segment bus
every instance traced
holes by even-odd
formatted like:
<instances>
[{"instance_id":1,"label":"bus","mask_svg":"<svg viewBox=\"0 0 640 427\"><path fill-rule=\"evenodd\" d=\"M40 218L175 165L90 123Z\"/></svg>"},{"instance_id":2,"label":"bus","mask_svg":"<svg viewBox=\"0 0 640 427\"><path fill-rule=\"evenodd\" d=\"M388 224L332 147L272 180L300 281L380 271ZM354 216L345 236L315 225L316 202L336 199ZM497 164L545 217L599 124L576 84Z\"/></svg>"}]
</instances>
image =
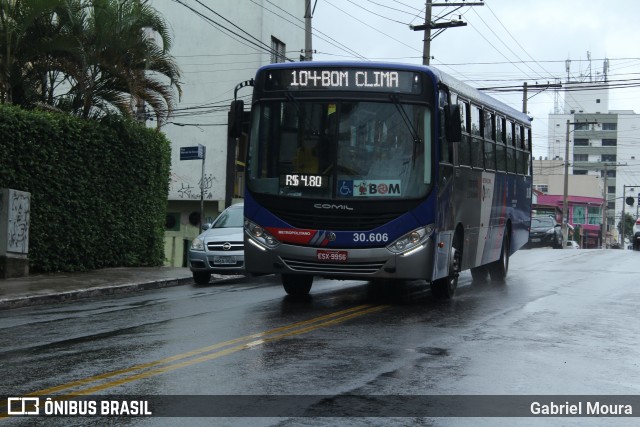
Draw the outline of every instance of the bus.
<instances>
[{"instance_id":1,"label":"bus","mask_svg":"<svg viewBox=\"0 0 640 427\"><path fill-rule=\"evenodd\" d=\"M433 67L414 65L367 62L303 62L267 65L258 70L254 79L250 124L246 129L247 144L244 203L245 269L250 275L279 274L286 293L297 297L309 294L314 277L376 281L425 280L435 298L453 298L461 271L470 270L474 281L489 280L503 283L508 272L509 256L527 243L531 218L532 174L531 118ZM235 101L231 114L242 114L243 101Z\"/></svg>"}]
</instances>

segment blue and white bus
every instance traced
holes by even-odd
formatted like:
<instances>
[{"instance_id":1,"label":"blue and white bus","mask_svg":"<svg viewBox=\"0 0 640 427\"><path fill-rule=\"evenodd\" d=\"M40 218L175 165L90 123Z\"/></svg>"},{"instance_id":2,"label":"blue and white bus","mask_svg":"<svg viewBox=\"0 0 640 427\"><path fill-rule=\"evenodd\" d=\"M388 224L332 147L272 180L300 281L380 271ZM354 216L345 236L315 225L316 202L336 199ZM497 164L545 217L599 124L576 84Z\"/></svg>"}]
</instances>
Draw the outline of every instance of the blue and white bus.
<instances>
[{"instance_id":1,"label":"blue and white bus","mask_svg":"<svg viewBox=\"0 0 640 427\"><path fill-rule=\"evenodd\" d=\"M460 271L470 269L474 280L505 281L510 255L527 243L530 223L532 186L531 165L531 118L432 67L405 64L300 62L260 67L254 81L245 176L245 271L255 274L280 274L285 291L292 295L306 295L310 292L314 276L343 279L427 280L436 297L451 298L455 292Z\"/></svg>"}]
</instances>

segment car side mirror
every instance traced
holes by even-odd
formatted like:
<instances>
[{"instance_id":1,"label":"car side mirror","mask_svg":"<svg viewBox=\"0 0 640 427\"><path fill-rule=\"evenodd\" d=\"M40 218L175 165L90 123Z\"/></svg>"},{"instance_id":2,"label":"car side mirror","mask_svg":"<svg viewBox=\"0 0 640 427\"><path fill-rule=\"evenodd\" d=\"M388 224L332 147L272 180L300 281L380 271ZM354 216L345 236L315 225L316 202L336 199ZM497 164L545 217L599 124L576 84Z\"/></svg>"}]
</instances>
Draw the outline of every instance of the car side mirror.
<instances>
[{"instance_id":1,"label":"car side mirror","mask_svg":"<svg viewBox=\"0 0 640 427\"><path fill-rule=\"evenodd\" d=\"M206 223L201 226L202 231L205 231L211 228L211 224L210 223Z\"/></svg>"}]
</instances>

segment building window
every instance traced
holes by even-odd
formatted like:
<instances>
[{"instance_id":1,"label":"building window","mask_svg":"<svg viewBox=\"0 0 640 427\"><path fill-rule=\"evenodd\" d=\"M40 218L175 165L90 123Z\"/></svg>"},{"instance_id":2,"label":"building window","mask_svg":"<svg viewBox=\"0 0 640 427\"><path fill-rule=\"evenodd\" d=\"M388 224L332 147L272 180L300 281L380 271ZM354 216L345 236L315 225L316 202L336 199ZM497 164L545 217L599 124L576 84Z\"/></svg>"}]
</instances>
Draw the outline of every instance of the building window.
<instances>
[{"instance_id":1,"label":"building window","mask_svg":"<svg viewBox=\"0 0 640 427\"><path fill-rule=\"evenodd\" d=\"M608 186L607 189L607 193L610 194L615 194L616 190L616 186Z\"/></svg>"},{"instance_id":2,"label":"building window","mask_svg":"<svg viewBox=\"0 0 640 427\"><path fill-rule=\"evenodd\" d=\"M548 185L546 184L534 184L534 188L539 191L544 193L548 193Z\"/></svg>"},{"instance_id":3,"label":"building window","mask_svg":"<svg viewBox=\"0 0 640 427\"><path fill-rule=\"evenodd\" d=\"M585 217L586 210L584 206L574 206L573 209L573 223L576 224L584 224L586 216Z\"/></svg>"},{"instance_id":4,"label":"building window","mask_svg":"<svg viewBox=\"0 0 640 427\"><path fill-rule=\"evenodd\" d=\"M573 174L574 175L587 175L588 173L588 171L586 170L578 170L574 169Z\"/></svg>"},{"instance_id":5,"label":"building window","mask_svg":"<svg viewBox=\"0 0 640 427\"><path fill-rule=\"evenodd\" d=\"M286 57L285 56L286 49L286 45L281 41L274 37L271 37L271 63L280 63L285 62Z\"/></svg>"},{"instance_id":6,"label":"building window","mask_svg":"<svg viewBox=\"0 0 640 427\"><path fill-rule=\"evenodd\" d=\"M574 159L573 157L574 162L585 162L589 160L588 158L588 154L574 154Z\"/></svg>"},{"instance_id":7,"label":"building window","mask_svg":"<svg viewBox=\"0 0 640 427\"><path fill-rule=\"evenodd\" d=\"M602 142L602 146L617 146L617 139L603 139Z\"/></svg>"},{"instance_id":8,"label":"building window","mask_svg":"<svg viewBox=\"0 0 640 427\"><path fill-rule=\"evenodd\" d=\"M602 130L617 130L617 123L602 123Z\"/></svg>"},{"instance_id":9,"label":"building window","mask_svg":"<svg viewBox=\"0 0 640 427\"><path fill-rule=\"evenodd\" d=\"M602 222L602 212L600 207L588 207L587 215L587 223L591 225L600 225Z\"/></svg>"},{"instance_id":10,"label":"building window","mask_svg":"<svg viewBox=\"0 0 640 427\"><path fill-rule=\"evenodd\" d=\"M587 127L590 126L586 123L574 123L574 130L586 130L590 129Z\"/></svg>"},{"instance_id":11,"label":"building window","mask_svg":"<svg viewBox=\"0 0 640 427\"><path fill-rule=\"evenodd\" d=\"M604 162L615 162L617 158L618 157L614 154L605 154L601 155L601 161Z\"/></svg>"},{"instance_id":12,"label":"building window","mask_svg":"<svg viewBox=\"0 0 640 427\"><path fill-rule=\"evenodd\" d=\"M589 141L590 140L581 138L578 138L574 139L574 146L587 146L589 145Z\"/></svg>"}]
</instances>

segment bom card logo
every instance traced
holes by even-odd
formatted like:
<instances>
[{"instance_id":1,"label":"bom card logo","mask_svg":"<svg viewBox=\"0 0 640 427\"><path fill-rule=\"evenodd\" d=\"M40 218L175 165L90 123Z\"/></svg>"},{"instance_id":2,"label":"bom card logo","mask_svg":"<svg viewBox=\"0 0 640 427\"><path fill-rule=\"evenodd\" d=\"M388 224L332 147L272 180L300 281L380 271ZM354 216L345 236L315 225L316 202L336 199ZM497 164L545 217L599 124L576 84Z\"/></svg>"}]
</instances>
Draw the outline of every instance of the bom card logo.
<instances>
[{"instance_id":1,"label":"bom card logo","mask_svg":"<svg viewBox=\"0 0 640 427\"><path fill-rule=\"evenodd\" d=\"M345 197L397 197L401 196L401 180L340 180L338 183L338 192L340 196Z\"/></svg>"}]
</instances>

